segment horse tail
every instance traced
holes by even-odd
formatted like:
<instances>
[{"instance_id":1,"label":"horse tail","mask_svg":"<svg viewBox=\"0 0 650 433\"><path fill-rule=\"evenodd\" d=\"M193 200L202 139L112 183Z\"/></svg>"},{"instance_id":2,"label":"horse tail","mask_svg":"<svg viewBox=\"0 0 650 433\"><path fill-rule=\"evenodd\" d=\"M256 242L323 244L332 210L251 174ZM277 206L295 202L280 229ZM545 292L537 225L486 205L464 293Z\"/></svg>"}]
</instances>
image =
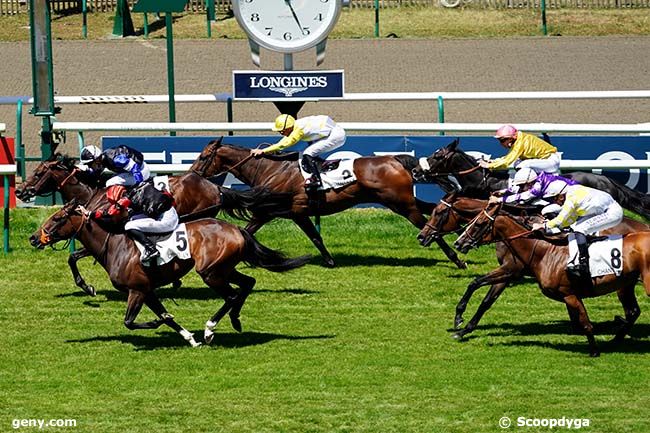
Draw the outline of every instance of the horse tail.
<instances>
[{"instance_id":1,"label":"horse tail","mask_svg":"<svg viewBox=\"0 0 650 433\"><path fill-rule=\"evenodd\" d=\"M614 197L622 207L638 214L650 220L650 198L648 195L628 187L625 185L611 179L610 180L617 190L617 196Z\"/></svg>"},{"instance_id":2,"label":"horse tail","mask_svg":"<svg viewBox=\"0 0 650 433\"><path fill-rule=\"evenodd\" d=\"M240 191L224 187L220 187L221 197L221 209L225 211L230 216L247 221L251 221L252 215L256 213L274 218L281 217L286 217L291 211L293 199L293 195L289 193L281 193L273 192L266 188L260 187L256 187L248 190Z\"/></svg>"},{"instance_id":3,"label":"horse tail","mask_svg":"<svg viewBox=\"0 0 650 433\"><path fill-rule=\"evenodd\" d=\"M311 259L311 255L307 255L294 258L287 258L284 254L279 251L271 249L263 245L252 235L240 227L240 231L245 240L244 255L243 261L251 266L263 268L273 272L282 272L298 268L303 266Z\"/></svg>"}]
</instances>

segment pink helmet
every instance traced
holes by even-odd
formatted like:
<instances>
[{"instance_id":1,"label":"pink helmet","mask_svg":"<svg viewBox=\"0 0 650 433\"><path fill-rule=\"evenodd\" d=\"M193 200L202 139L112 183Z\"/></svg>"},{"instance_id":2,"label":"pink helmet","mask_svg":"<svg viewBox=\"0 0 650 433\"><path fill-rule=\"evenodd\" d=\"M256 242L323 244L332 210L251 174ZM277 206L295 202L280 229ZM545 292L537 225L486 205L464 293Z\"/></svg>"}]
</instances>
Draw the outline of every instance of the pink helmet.
<instances>
[{"instance_id":1,"label":"pink helmet","mask_svg":"<svg viewBox=\"0 0 650 433\"><path fill-rule=\"evenodd\" d=\"M507 138L509 137L516 138L518 131L514 126L510 125L503 125L497 130L495 135L494 138Z\"/></svg>"}]
</instances>

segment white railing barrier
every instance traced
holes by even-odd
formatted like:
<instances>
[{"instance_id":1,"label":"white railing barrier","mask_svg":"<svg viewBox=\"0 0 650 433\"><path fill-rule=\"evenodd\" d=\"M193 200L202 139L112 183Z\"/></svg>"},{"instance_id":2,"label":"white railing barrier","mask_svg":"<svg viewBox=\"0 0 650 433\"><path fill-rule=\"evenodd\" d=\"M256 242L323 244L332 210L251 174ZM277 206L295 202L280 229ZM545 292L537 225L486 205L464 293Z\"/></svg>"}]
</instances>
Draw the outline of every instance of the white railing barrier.
<instances>
[{"instance_id":1,"label":"white railing barrier","mask_svg":"<svg viewBox=\"0 0 650 433\"><path fill-rule=\"evenodd\" d=\"M230 123L226 122L210 123L188 122L171 123L167 122L53 122L52 129L56 131L117 131L121 132L164 131L220 132L231 131L271 131L272 123L268 122L242 122ZM348 131L409 132L488 132L492 133L504 123L381 123L359 122L338 122L342 127ZM568 124L546 123L516 123L515 127L529 132L604 133L628 133L633 134L650 133L650 123L624 124Z\"/></svg>"},{"instance_id":2,"label":"white railing barrier","mask_svg":"<svg viewBox=\"0 0 650 433\"><path fill-rule=\"evenodd\" d=\"M457 100L539 100L562 99L635 99L650 98L650 90L619 90L615 91L527 91L505 92L403 92L381 93L347 93L341 98L334 98L331 100L344 101L406 101L437 100L441 97L444 101ZM92 96L54 96L54 104L123 104L168 103L169 95L96 95ZM175 95L174 101L180 103L224 103L230 100L234 102L257 102L266 100L234 99L231 94L223 93L216 94L193 94ZM33 104L33 98L25 96L20 97L0 97L0 105L7 104L16 104L19 100L26 104ZM308 101L315 101L318 99L308 99Z\"/></svg>"},{"instance_id":3,"label":"white railing barrier","mask_svg":"<svg viewBox=\"0 0 650 433\"><path fill-rule=\"evenodd\" d=\"M9 223L10 219L9 217L10 197L9 193L10 183L10 176L15 175L17 168L15 164L0 164L0 174L3 178L4 195L3 202L3 212L4 216L3 223L3 250L5 254L9 252Z\"/></svg>"},{"instance_id":4,"label":"white railing barrier","mask_svg":"<svg viewBox=\"0 0 650 433\"><path fill-rule=\"evenodd\" d=\"M4 123L0 123L0 135L4 132L6 131L6 125Z\"/></svg>"}]
</instances>

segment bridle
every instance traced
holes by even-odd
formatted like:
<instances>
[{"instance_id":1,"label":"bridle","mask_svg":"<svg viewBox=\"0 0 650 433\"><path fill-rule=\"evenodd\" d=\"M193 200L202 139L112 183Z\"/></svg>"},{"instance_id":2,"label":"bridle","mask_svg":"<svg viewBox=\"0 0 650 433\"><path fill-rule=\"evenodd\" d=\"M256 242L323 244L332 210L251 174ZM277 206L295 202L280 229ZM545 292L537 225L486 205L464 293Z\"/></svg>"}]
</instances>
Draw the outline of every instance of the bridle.
<instances>
[{"instance_id":1,"label":"bridle","mask_svg":"<svg viewBox=\"0 0 650 433\"><path fill-rule=\"evenodd\" d=\"M47 181L52 180L57 184L57 188L53 191L45 193L36 193L36 195L43 196L50 195L57 191L61 191L65 185L69 184L74 185L83 185L91 193L90 187L79 180L75 175L81 171L76 167L62 180L60 182L53 173L54 172L53 167L56 167L62 170L68 170L68 168L57 161L53 161L44 163L45 169L45 173L38 175L38 180L34 186L30 188L31 190L38 191L45 185Z\"/></svg>"},{"instance_id":2,"label":"bridle","mask_svg":"<svg viewBox=\"0 0 650 433\"><path fill-rule=\"evenodd\" d=\"M193 169L192 171L201 176L204 177L207 169L213 162L217 154L218 148L220 146L213 145L211 149L209 154L205 156L200 155L198 159L203 165L198 169ZM229 168L218 173L213 176L215 177L231 172L252 158L254 157L250 154Z\"/></svg>"},{"instance_id":3,"label":"bridle","mask_svg":"<svg viewBox=\"0 0 650 433\"><path fill-rule=\"evenodd\" d=\"M39 237L39 242L43 245L49 245L53 250L58 251L67 249L72 241L80 232L89 220L88 216L79 210L77 203L65 206L61 211L64 215L60 217L56 217L56 214L51 218L54 223L50 229L41 228L41 233ZM69 218L75 213L81 214L81 222L75 230L73 235L67 239L64 245L59 249L55 248L54 244L59 241L52 235L67 222L73 223Z\"/></svg>"}]
</instances>

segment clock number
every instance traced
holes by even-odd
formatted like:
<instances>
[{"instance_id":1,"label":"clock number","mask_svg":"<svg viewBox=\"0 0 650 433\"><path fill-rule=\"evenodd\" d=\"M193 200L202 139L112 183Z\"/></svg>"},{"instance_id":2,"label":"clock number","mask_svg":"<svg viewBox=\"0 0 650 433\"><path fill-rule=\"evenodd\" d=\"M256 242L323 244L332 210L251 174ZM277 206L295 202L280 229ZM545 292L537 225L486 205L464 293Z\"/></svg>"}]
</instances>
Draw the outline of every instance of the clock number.
<instances>
[{"instance_id":1,"label":"clock number","mask_svg":"<svg viewBox=\"0 0 650 433\"><path fill-rule=\"evenodd\" d=\"M323 15L324 14L320 13L314 18L314 20L323 22Z\"/></svg>"},{"instance_id":2,"label":"clock number","mask_svg":"<svg viewBox=\"0 0 650 433\"><path fill-rule=\"evenodd\" d=\"M265 29L267 36L271 36L272 30L274 28L270 27L265 27Z\"/></svg>"},{"instance_id":3,"label":"clock number","mask_svg":"<svg viewBox=\"0 0 650 433\"><path fill-rule=\"evenodd\" d=\"M302 34L306 36L310 34L310 30L309 27L303 27L302 30Z\"/></svg>"},{"instance_id":4,"label":"clock number","mask_svg":"<svg viewBox=\"0 0 650 433\"><path fill-rule=\"evenodd\" d=\"M251 16L251 21L256 22L258 22L260 19L260 17L258 13L253 13Z\"/></svg>"},{"instance_id":5,"label":"clock number","mask_svg":"<svg viewBox=\"0 0 650 433\"><path fill-rule=\"evenodd\" d=\"M292 40L292 34L289 32L285 32L283 36L284 40L288 41Z\"/></svg>"}]
</instances>

